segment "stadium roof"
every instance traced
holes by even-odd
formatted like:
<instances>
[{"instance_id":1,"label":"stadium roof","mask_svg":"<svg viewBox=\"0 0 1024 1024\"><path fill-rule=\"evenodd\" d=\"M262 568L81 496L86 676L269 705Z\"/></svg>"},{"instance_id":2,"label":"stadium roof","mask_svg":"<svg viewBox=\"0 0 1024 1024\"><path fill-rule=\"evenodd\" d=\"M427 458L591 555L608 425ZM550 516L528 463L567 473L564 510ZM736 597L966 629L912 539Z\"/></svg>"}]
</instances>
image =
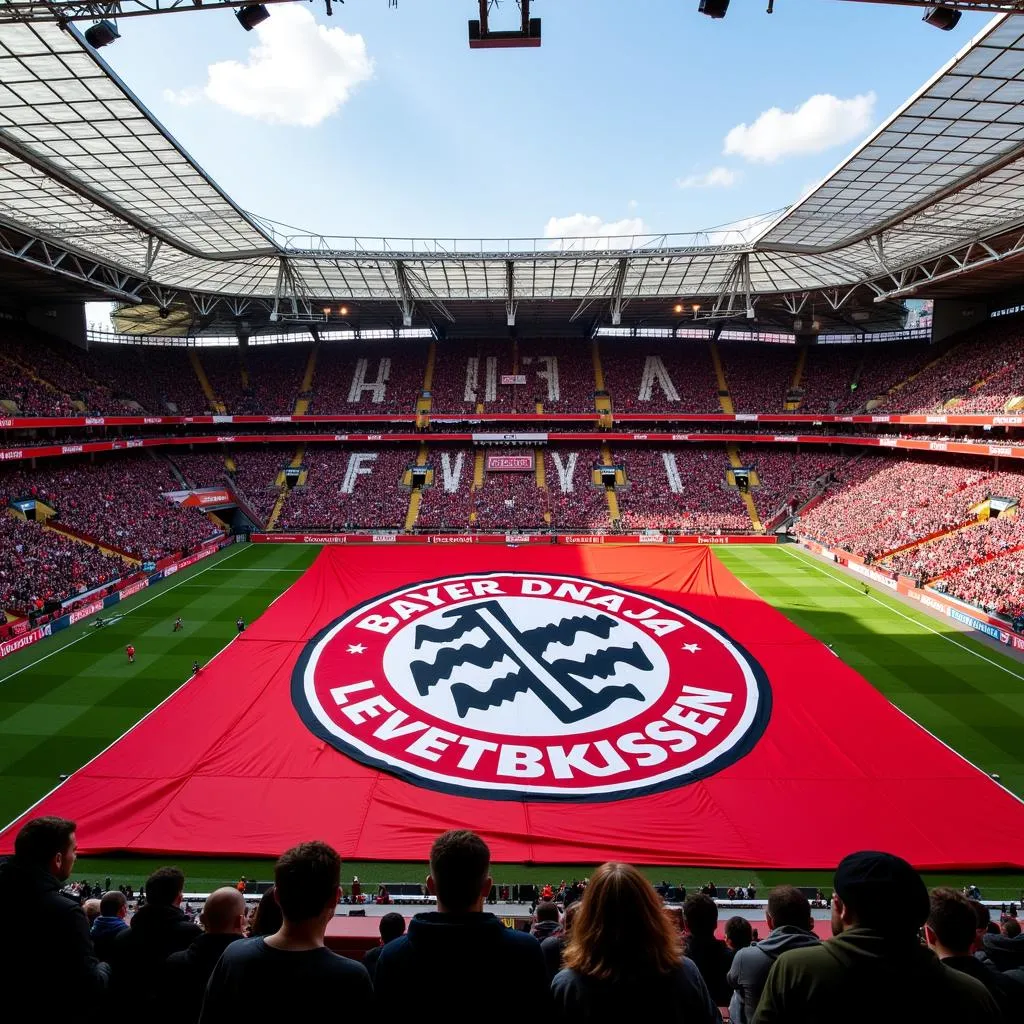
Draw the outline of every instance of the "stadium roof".
<instances>
[{"instance_id":1,"label":"stadium roof","mask_svg":"<svg viewBox=\"0 0 1024 1024\"><path fill-rule=\"evenodd\" d=\"M1000 15L828 178L782 215L699 234L580 239L428 240L342 239L293 234L243 211L205 174L76 32L50 23L0 23L0 255L98 287L109 295L166 309L187 297L209 325L220 302L237 318L254 300L277 312L313 309L328 301L389 303L410 324L415 308L454 322L451 303L503 303L511 313L518 303L570 303L578 311L598 303L618 322L625 307L649 311L668 302L700 300L708 317L760 317L769 308L792 321L813 293L842 326L841 308L860 307L857 329L895 327L898 310L884 300L916 293L1024 253L1024 186L1024 16Z\"/></svg>"}]
</instances>

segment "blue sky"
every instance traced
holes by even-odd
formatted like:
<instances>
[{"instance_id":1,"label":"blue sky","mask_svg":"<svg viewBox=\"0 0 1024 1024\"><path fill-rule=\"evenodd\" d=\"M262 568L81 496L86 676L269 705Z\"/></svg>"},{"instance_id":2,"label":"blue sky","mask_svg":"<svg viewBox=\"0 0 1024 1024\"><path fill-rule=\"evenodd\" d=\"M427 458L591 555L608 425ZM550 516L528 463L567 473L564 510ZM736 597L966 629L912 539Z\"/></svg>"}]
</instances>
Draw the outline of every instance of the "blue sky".
<instances>
[{"instance_id":1,"label":"blue sky","mask_svg":"<svg viewBox=\"0 0 1024 1024\"><path fill-rule=\"evenodd\" d=\"M148 108L241 206L261 216L328 234L403 237L515 237L570 233L699 230L786 206L829 170L986 24L986 16L965 15L956 31L944 34L921 23L919 10L824 0L776 0L777 12L767 17L764 0L735 0L727 18L718 22L698 15L696 0L534 0L534 15L543 18L544 45L538 50L469 51L466 24L477 8L473 0L400 0L396 11L383 0L335 0L334 17L326 18L322 3L275 7L262 28L246 34L228 11L121 21L121 39L102 54ZM493 21L509 28L518 15L513 0L504 0Z\"/></svg>"}]
</instances>

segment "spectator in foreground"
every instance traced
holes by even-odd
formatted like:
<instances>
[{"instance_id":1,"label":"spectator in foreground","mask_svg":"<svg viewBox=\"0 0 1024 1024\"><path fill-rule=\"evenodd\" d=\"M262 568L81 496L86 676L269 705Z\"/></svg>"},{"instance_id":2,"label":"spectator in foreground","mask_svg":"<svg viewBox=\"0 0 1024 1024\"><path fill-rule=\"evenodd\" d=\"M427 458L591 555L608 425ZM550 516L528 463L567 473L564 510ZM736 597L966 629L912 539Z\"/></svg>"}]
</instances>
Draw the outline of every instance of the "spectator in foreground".
<instances>
[{"instance_id":1,"label":"spectator in foreground","mask_svg":"<svg viewBox=\"0 0 1024 1024\"><path fill-rule=\"evenodd\" d=\"M128 927L127 918L127 899L122 892L115 890L106 892L100 900L100 916L94 921L90 933L97 957L102 961L110 962L114 939L122 931Z\"/></svg>"},{"instance_id":2,"label":"spectator in foreground","mask_svg":"<svg viewBox=\"0 0 1024 1024\"><path fill-rule=\"evenodd\" d=\"M994 934L987 934L983 936L981 949L976 955L983 964L1024 985L1024 938L1018 920L1008 919L1003 925L1001 931Z\"/></svg>"},{"instance_id":3,"label":"spectator in foreground","mask_svg":"<svg viewBox=\"0 0 1024 1024\"><path fill-rule=\"evenodd\" d=\"M249 937L254 938L273 934L280 930L283 920L280 907L277 901L275 887L271 886L262 896L253 915L248 932Z\"/></svg>"},{"instance_id":4,"label":"spectator in foreground","mask_svg":"<svg viewBox=\"0 0 1024 1024\"><path fill-rule=\"evenodd\" d=\"M996 1003L980 982L943 965L919 940L918 933L930 913L929 896L922 878L905 860L886 853L865 851L849 855L841 862L835 874L832 919L833 938L817 946L789 951L771 967L754 1024L904 1024L908 1021L926 1021L930 1024L992 1024L1000 1019Z\"/></svg>"},{"instance_id":5,"label":"spectator in foreground","mask_svg":"<svg viewBox=\"0 0 1024 1024\"><path fill-rule=\"evenodd\" d=\"M61 893L61 888L70 876L76 857L75 822L55 817L41 817L28 821L16 835L14 856L0 867L0 903L4 908L6 923L0 930L0 989L9 1006L31 1007L44 997L48 1005L71 1007L102 992L108 981L108 968L96 959L86 917L78 901Z\"/></svg>"},{"instance_id":6,"label":"spectator in foreground","mask_svg":"<svg viewBox=\"0 0 1024 1024\"><path fill-rule=\"evenodd\" d=\"M773 889L769 895L766 915L769 934L764 940L736 952L726 979L734 990L730 1004L730 1024L751 1024L771 967L781 954L789 950L818 945L820 941L813 931L813 920L809 902L802 892L793 886L783 885Z\"/></svg>"},{"instance_id":7,"label":"spectator in foreground","mask_svg":"<svg viewBox=\"0 0 1024 1024\"><path fill-rule=\"evenodd\" d=\"M332 952L323 943L327 927L334 915L340 895L341 858L330 846L321 842L305 842L285 852L275 864L275 893L284 921L276 934L232 943L224 950L210 977L200 1016L200 1024L279 1024L284 1020L305 1021L336 1019L341 1012L346 1020L363 1021L372 1019L372 987L365 967Z\"/></svg>"},{"instance_id":8,"label":"spectator in foreground","mask_svg":"<svg viewBox=\"0 0 1024 1024\"><path fill-rule=\"evenodd\" d=\"M711 896L695 892L685 900L683 911L685 928L684 951L686 956L696 964L717 1006L725 1006L729 1003L732 990L726 978L732 961L732 954L724 942L716 938L718 907ZM713 883L709 883L708 889L715 889Z\"/></svg>"},{"instance_id":9,"label":"spectator in foreground","mask_svg":"<svg viewBox=\"0 0 1024 1024\"><path fill-rule=\"evenodd\" d=\"M180 1024L194 1024L198 1021L205 991L210 975L223 952L230 944L243 938L245 925L245 899L236 888L228 886L217 889L207 898L200 915L203 932L184 950L172 954L167 958L165 976L175 997L166 1004L165 1021Z\"/></svg>"},{"instance_id":10,"label":"spectator in foreground","mask_svg":"<svg viewBox=\"0 0 1024 1024\"><path fill-rule=\"evenodd\" d=\"M181 906L185 878L183 873L176 867L163 867L151 874L145 884L146 903L136 911L128 928L120 931L111 945L112 984L120 1000L125 1000L144 1016L157 1015L163 1011L166 994L161 983L165 962L170 954L187 948L201 933L201 928L189 922Z\"/></svg>"},{"instance_id":11,"label":"spectator in foreground","mask_svg":"<svg viewBox=\"0 0 1024 1024\"><path fill-rule=\"evenodd\" d=\"M561 931L560 913L558 907L554 902L542 902L538 904L534 916L534 922L531 928L531 935L539 941L543 942L547 938L558 935Z\"/></svg>"},{"instance_id":12,"label":"spectator in foreground","mask_svg":"<svg viewBox=\"0 0 1024 1024\"><path fill-rule=\"evenodd\" d=\"M557 1021L618 1024L630 1020L657 1021L682 1021L688 1024L715 1024L721 1017L695 964L682 957L681 940L652 885L632 866L614 862L601 865L591 878L564 952L565 968L556 975L551 985Z\"/></svg>"},{"instance_id":13,"label":"spectator in foreground","mask_svg":"<svg viewBox=\"0 0 1024 1024\"><path fill-rule=\"evenodd\" d=\"M102 901L98 898L88 898L82 905L91 932L91 928L96 919L100 916L101 910L100 905Z\"/></svg>"},{"instance_id":14,"label":"spectator in foreground","mask_svg":"<svg viewBox=\"0 0 1024 1024\"><path fill-rule=\"evenodd\" d=\"M506 928L497 916L483 911L485 898L491 887L490 852L486 844L473 832L458 830L444 833L433 843L427 887L437 899L437 912L420 914L412 918L406 935L387 944L379 956L375 976L378 1017L386 1021L413 1021L422 1017L424 1002L445 1000L445 1018L450 1022L478 1020L485 1014L489 1024L522 1024L523 1020L547 1019L551 995L539 943L531 936ZM514 982L498 992L495 986L495 969Z\"/></svg>"},{"instance_id":15,"label":"spectator in foreground","mask_svg":"<svg viewBox=\"0 0 1024 1024\"><path fill-rule=\"evenodd\" d=\"M726 923L724 930L726 945L736 958L735 953L750 946L754 940L754 932L749 920L741 916L737 915L730 918Z\"/></svg>"},{"instance_id":16,"label":"spectator in foreground","mask_svg":"<svg viewBox=\"0 0 1024 1024\"><path fill-rule=\"evenodd\" d=\"M580 901L568 904L564 912L561 931L546 938L541 941L541 949L548 975L552 979L562 969L564 949L567 943L575 916L580 906Z\"/></svg>"},{"instance_id":17,"label":"spectator in foreground","mask_svg":"<svg viewBox=\"0 0 1024 1024\"><path fill-rule=\"evenodd\" d=\"M389 912L380 918L379 925L380 943L365 953L362 961L368 972L372 981L374 980L377 962L384 946L389 942L402 936L405 932L405 920L402 914L395 912Z\"/></svg>"},{"instance_id":18,"label":"spectator in foreground","mask_svg":"<svg viewBox=\"0 0 1024 1024\"><path fill-rule=\"evenodd\" d=\"M927 943L944 965L976 979L984 985L998 1005L1005 1021L1021 1019L1024 1015L1024 984L1019 984L983 963L969 952L976 936L976 913L964 895L948 888L935 888L930 895L930 913L924 929Z\"/></svg>"}]
</instances>

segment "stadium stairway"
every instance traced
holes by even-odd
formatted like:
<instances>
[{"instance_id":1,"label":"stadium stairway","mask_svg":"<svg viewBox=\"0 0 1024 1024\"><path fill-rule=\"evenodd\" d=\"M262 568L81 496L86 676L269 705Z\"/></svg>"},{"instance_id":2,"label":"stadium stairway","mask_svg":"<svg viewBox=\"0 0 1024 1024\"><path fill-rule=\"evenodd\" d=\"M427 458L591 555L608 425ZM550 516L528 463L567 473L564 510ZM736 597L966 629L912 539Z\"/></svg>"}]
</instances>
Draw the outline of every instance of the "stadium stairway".
<instances>
[{"instance_id":1,"label":"stadium stairway","mask_svg":"<svg viewBox=\"0 0 1024 1024\"><path fill-rule=\"evenodd\" d=\"M273 531L290 492L287 482L287 476L283 468L275 479L275 485L279 490L265 527L268 532ZM304 460L305 450L305 445L300 443L289 463L289 468L301 469ZM297 486L304 485L308 474L308 470L301 470Z\"/></svg>"},{"instance_id":2,"label":"stadium stairway","mask_svg":"<svg viewBox=\"0 0 1024 1024\"><path fill-rule=\"evenodd\" d=\"M615 488L605 486L605 494L608 506L610 520L613 526L619 525L620 511ZM601 447L601 458L602 464L608 466L613 465L612 453L609 445L605 442ZM626 482L622 470L616 470L615 483L616 487Z\"/></svg>"},{"instance_id":3,"label":"stadium stairway","mask_svg":"<svg viewBox=\"0 0 1024 1024\"><path fill-rule=\"evenodd\" d=\"M300 386L300 396L308 396L312 391L319 351L319 344L314 344L311 348L302 380ZM299 397L296 401L292 415L299 416L307 414L310 402L309 397Z\"/></svg>"},{"instance_id":4,"label":"stadium stairway","mask_svg":"<svg viewBox=\"0 0 1024 1024\"><path fill-rule=\"evenodd\" d=\"M600 416L600 426L610 428L613 421L611 399L607 392L607 386L602 365L598 341L595 338L592 342L592 363L594 372L595 392L595 407Z\"/></svg>"},{"instance_id":5,"label":"stadium stairway","mask_svg":"<svg viewBox=\"0 0 1024 1024\"><path fill-rule=\"evenodd\" d=\"M546 505L549 501L546 484L546 475L543 452L541 448L534 448L535 472L535 478L537 487L544 493ZM551 513L548 506L543 514L544 521L546 525L550 525L551 521Z\"/></svg>"},{"instance_id":6,"label":"stadium stairway","mask_svg":"<svg viewBox=\"0 0 1024 1024\"><path fill-rule=\"evenodd\" d=\"M718 347L716 343L710 342L709 347L718 387L718 396L721 410L724 414L733 415L735 411L731 397L725 372Z\"/></svg>"},{"instance_id":7,"label":"stadium stairway","mask_svg":"<svg viewBox=\"0 0 1024 1024\"><path fill-rule=\"evenodd\" d=\"M199 358L197 350L193 348L189 350L189 359L204 394L214 413L219 414L226 414L226 407L217 399L212 387Z\"/></svg>"},{"instance_id":8,"label":"stadium stairway","mask_svg":"<svg viewBox=\"0 0 1024 1024\"><path fill-rule=\"evenodd\" d=\"M422 388L423 393L417 399L416 405L417 419L417 427L423 429L427 427L432 406L432 400L429 394L432 390L432 382L436 360L436 342L431 341L428 347L427 358Z\"/></svg>"},{"instance_id":9,"label":"stadium stairway","mask_svg":"<svg viewBox=\"0 0 1024 1024\"><path fill-rule=\"evenodd\" d=\"M419 515L420 508L422 501L422 487L413 485L413 475L410 469L403 477L403 484L410 487L410 500L404 523L404 532L411 532L414 528ZM428 457L428 449L425 442L421 442L418 448L415 465L421 467L426 466Z\"/></svg>"},{"instance_id":10,"label":"stadium stairway","mask_svg":"<svg viewBox=\"0 0 1024 1024\"><path fill-rule=\"evenodd\" d=\"M793 376L789 389L789 393L798 392L801 386L802 377L806 365L808 350L807 346L800 346ZM791 398L787 396L784 406L784 411L797 411L801 406L803 399L802 395Z\"/></svg>"},{"instance_id":11,"label":"stadium stairway","mask_svg":"<svg viewBox=\"0 0 1024 1024\"><path fill-rule=\"evenodd\" d=\"M758 533L764 533L764 527L761 521L752 495L748 491L744 492L737 489L740 497L746 507L753 529ZM740 468L743 464L736 444L728 444L727 451L730 464L733 468ZM756 486L760 481L755 472L750 475L754 478L750 482Z\"/></svg>"}]
</instances>

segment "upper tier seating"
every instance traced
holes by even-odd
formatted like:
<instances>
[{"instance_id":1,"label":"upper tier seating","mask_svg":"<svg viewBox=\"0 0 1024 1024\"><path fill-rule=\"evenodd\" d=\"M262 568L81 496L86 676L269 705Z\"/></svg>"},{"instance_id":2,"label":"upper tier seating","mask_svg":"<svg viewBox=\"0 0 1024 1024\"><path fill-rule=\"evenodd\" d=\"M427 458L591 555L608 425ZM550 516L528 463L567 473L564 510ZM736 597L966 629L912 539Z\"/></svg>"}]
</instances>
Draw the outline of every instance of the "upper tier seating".
<instances>
[{"instance_id":1,"label":"upper tier seating","mask_svg":"<svg viewBox=\"0 0 1024 1024\"><path fill-rule=\"evenodd\" d=\"M426 345L420 342L384 345L380 344L331 341L324 343L318 352L309 413L374 415L413 414L416 410L416 401L422 390L426 363Z\"/></svg>"},{"instance_id":2,"label":"upper tier seating","mask_svg":"<svg viewBox=\"0 0 1024 1024\"><path fill-rule=\"evenodd\" d=\"M663 343L647 339L638 339L619 344L607 339L601 339L600 354L607 389L611 394L614 411L618 414L673 412L686 413L721 413L717 383L708 343L684 339Z\"/></svg>"}]
</instances>

